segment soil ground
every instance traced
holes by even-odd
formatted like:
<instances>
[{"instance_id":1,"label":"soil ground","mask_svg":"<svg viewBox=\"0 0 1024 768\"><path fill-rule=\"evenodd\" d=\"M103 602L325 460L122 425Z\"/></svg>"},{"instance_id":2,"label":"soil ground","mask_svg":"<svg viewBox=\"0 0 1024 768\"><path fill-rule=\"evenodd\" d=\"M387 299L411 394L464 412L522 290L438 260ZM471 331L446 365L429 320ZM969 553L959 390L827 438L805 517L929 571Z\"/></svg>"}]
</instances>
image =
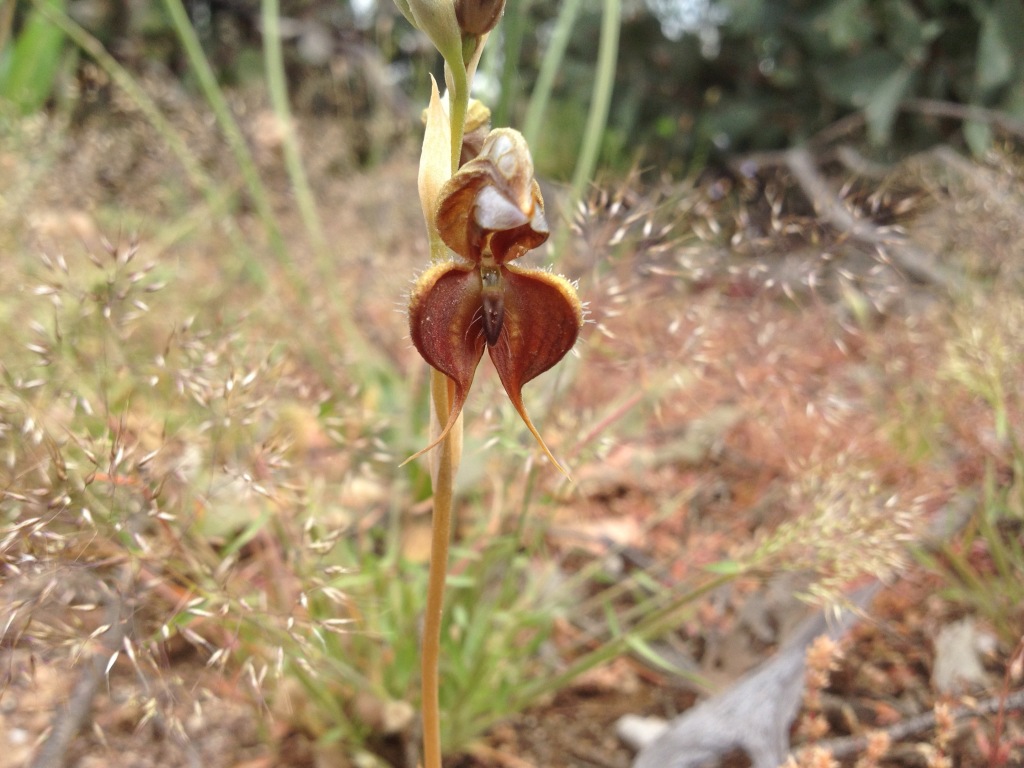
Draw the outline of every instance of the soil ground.
<instances>
[{"instance_id":1,"label":"soil ground","mask_svg":"<svg viewBox=\"0 0 1024 768\"><path fill-rule=\"evenodd\" d=\"M919 537L933 518L981 489L994 461L999 481L1012 484L982 402L932 386L959 321L947 286L913 280L887 250L822 224L785 168L764 166L753 180L723 173L594 195L558 268L578 280L591 314L566 388L542 420L546 439L571 465L577 483L570 490L543 473L539 482L552 500L538 529L567 573L603 561L607 579L662 563L665 583L682 583L709 564L749 551L750 544L801 511L807 466L826 467L825 477L869 468L876 483L904 503ZM952 596L942 570L906 561L843 643L844 654L823 693L817 738L869 733L932 711L938 700L955 705L1000 698L1015 649L984 614ZM85 768L348 765L344 749L319 747L295 724L253 700L238 668L210 669L201 647L169 643L159 677L146 678L121 656L99 684L65 764ZM396 140L379 163L360 168L342 127L322 121L302 126L313 184L336 260L334 299L343 303L374 345L414 380L420 366L396 307L426 257L415 187L415 148ZM1020 160L1010 149L986 162L967 161L942 149L906 160L879 179L862 180L842 192L848 204L898 238L976 281L1020 287L1024 201ZM147 228L172 205L182 173L158 138L116 111L89 118L63 138L19 209L24 239L40 249L68 248L139 220ZM616 734L616 722L625 714L673 717L702 695L692 685L636 655L602 666L531 710L503 721L447 763L454 768L628 767L633 754ZM802 581L776 575L745 578L712 595L659 647L684 654L720 689L769 656L809 608L792 598ZM0 651L0 768L26 765L88 667L88 643L75 651L7 635ZM941 748L954 765L1022 765L1020 712L1009 712L997 732L995 715L962 719ZM271 116L253 106L243 120L279 212L286 244L306 240L293 209ZM934 685L938 634L967 619L974 643L957 652L980 664L980 675L959 693L939 693ZM161 256L216 283L232 273L223 239L213 231L163 246ZM942 449L921 460L913 447L917 425L897 423L912 398L932 399L948 421ZM211 174L224 172L223 146L198 110L183 105L177 126ZM935 728L924 728L894 746L881 765L940 765ZM486 435L494 426L487 399L501 395L491 372L482 372L470 402L471 434ZM0 149L10 179L34 173L24 144ZM381 740L378 752L403 766L411 739ZM977 539L968 555L984 575L989 554ZM982 752L996 738L1007 747L1001 763ZM827 166L837 194L849 172ZM1020 636L1024 621L1019 605L1007 623ZM809 741L806 711L796 743ZM1020 529L1009 524L1005 535L1020 543ZM563 628L570 640L583 634L579 626ZM27 145L41 151L47 143L39 136ZM70 622L59 614L37 622ZM735 754L723 764L747 765ZM5 590L17 583L9 568Z\"/></svg>"}]
</instances>

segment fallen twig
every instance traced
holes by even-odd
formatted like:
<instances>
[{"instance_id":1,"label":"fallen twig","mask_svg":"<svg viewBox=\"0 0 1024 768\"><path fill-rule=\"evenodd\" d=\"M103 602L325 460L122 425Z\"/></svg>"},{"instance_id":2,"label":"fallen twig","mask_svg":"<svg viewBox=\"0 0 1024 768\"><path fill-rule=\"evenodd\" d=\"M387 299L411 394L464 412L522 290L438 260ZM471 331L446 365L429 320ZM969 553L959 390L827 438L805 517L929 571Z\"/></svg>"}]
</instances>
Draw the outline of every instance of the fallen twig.
<instances>
[{"instance_id":1,"label":"fallen twig","mask_svg":"<svg viewBox=\"0 0 1024 768\"><path fill-rule=\"evenodd\" d=\"M785 759L789 751L789 730L802 701L807 646L819 635L826 634L834 638L841 637L860 616L856 611L845 610L837 617L822 609L803 624L792 639L770 659L748 674L730 689L699 704L670 723L661 734L639 751L632 768L694 768L707 764L736 749L742 749L752 761L753 768L777 768ZM851 607L862 608L869 604L881 585L875 582L850 597Z\"/></svg>"},{"instance_id":2,"label":"fallen twig","mask_svg":"<svg viewBox=\"0 0 1024 768\"><path fill-rule=\"evenodd\" d=\"M1024 688L1006 696L995 696L971 707L963 706L951 710L949 714L956 722L970 717L992 715L999 711L1015 711L1024 709ZM934 728L936 723L936 714L930 711L899 722L885 729L881 729L894 743ZM869 736L845 736L818 742L815 746L831 753L835 759L841 759L855 755L865 750L868 745Z\"/></svg>"},{"instance_id":3,"label":"fallen twig","mask_svg":"<svg viewBox=\"0 0 1024 768\"><path fill-rule=\"evenodd\" d=\"M694 768L709 764L736 749L745 750L753 768L778 768L790 752L789 731L801 704L805 685L806 649L815 638L826 633L834 639L841 637L860 617L859 609L867 607L882 584L875 581L850 595L849 608L837 616L822 609L805 622L776 654L746 675L731 688L702 702L673 720L656 735L648 730L644 737L650 739L637 755L632 768ZM934 545L949 538L965 524L977 501L971 493L952 501L934 516L924 536L925 545Z\"/></svg>"},{"instance_id":4,"label":"fallen twig","mask_svg":"<svg viewBox=\"0 0 1024 768\"><path fill-rule=\"evenodd\" d=\"M124 605L124 595L119 591L105 587L107 605L105 631L96 638L98 646L92 656L91 663L84 665L65 706L57 709L54 713L50 730L27 768L64 768L66 754L71 742L89 716L93 702L101 681L107 674L126 637L127 612Z\"/></svg>"},{"instance_id":5,"label":"fallen twig","mask_svg":"<svg viewBox=\"0 0 1024 768\"><path fill-rule=\"evenodd\" d=\"M955 120L977 122L992 125L1020 139L1024 139L1024 121L1014 117L1008 113L974 105L967 105L951 102L932 99L917 98L904 101L900 106L902 111L911 112L929 116L950 118Z\"/></svg>"},{"instance_id":6,"label":"fallen twig","mask_svg":"<svg viewBox=\"0 0 1024 768\"><path fill-rule=\"evenodd\" d=\"M898 105L900 111L932 117L948 118L965 122L976 122L994 126L1020 139L1024 139L1024 121L1014 117L1008 113L983 107L933 99L915 98L905 100ZM811 139L811 144L816 147L827 145L862 128L866 123L866 110L858 110L842 117L822 130Z\"/></svg>"},{"instance_id":7,"label":"fallen twig","mask_svg":"<svg viewBox=\"0 0 1024 768\"><path fill-rule=\"evenodd\" d=\"M938 264L932 256L908 241L895 239L887 233L883 233L869 220L855 217L831 190L823 176L818 171L809 150L801 147L786 151L786 164L809 199L818 215L842 233L873 247L885 250L896 264L915 280L938 285L953 293L961 281L954 273Z\"/></svg>"}]
</instances>

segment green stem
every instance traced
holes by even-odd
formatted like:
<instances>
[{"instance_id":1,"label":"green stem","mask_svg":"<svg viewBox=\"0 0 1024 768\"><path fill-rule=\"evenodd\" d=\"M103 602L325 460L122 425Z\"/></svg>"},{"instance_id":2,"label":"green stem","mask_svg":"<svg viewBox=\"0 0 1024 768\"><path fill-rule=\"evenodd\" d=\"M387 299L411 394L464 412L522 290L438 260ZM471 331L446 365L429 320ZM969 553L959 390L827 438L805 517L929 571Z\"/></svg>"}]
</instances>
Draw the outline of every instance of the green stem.
<instances>
[{"instance_id":1,"label":"green stem","mask_svg":"<svg viewBox=\"0 0 1024 768\"><path fill-rule=\"evenodd\" d=\"M449 96L451 135L451 148L452 174L458 170L462 147L464 127L469 101L469 83L466 71L460 67L455 67L452 73L453 88Z\"/></svg>"},{"instance_id":2,"label":"green stem","mask_svg":"<svg viewBox=\"0 0 1024 768\"><path fill-rule=\"evenodd\" d=\"M553 88L556 77L561 68L562 63L581 4L581 0L566 0L562 5L550 43L545 53L534 89L526 113L522 132L529 145L535 146L538 140L541 126Z\"/></svg>"}]
</instances>

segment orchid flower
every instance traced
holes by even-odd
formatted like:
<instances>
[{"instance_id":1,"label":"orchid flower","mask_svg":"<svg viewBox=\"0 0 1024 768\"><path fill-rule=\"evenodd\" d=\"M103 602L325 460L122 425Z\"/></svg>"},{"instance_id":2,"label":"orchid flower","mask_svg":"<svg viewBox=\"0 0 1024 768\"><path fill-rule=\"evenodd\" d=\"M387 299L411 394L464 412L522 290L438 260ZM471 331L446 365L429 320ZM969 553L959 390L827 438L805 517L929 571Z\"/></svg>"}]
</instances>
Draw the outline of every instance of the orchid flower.
<instances>
[{"instance_id":1,"label":"orchid flower","mask_svg":"<svg viewBox=\"0 0 1024 768\"><path fill-rule=\"evenodd\" d=\"M544 243L549 235L540 188L534 177L532 158L524 138L515 130L504 128L490 131L478 155L455 172L440 189L433 221L440 237L456 257L433 265L419 277L410 297L409 319L412 342L425 360L448 378L451 407L448 422L434 441L411 459L438 445L453 427L465 403L479 363L486 348L509 399L549 459L563 472L526 412L521 392L524 385L559 362L574 345L583 323L583 309L572 282L544 270L516 266L510 263Z\"/></svg>"}]
</instances>

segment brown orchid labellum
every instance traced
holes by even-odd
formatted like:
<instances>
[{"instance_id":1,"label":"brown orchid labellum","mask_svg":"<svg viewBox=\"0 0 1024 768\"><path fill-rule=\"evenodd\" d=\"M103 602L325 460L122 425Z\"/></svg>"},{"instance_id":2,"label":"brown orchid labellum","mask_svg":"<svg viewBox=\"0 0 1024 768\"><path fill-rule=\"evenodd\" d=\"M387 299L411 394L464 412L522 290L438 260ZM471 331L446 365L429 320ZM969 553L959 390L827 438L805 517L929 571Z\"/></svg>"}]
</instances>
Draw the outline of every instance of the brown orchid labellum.
<instances>
[{"instance_id":1,"label":"brown orchid labellum","mask_svg":"<svg viewBox=\"0 0 1024 768\"><path fill-rule=\"evenodd\" d=\"M464 164L441 188L435 219L440 237L462 260L456 259L435 264L419 278L410 297L409 317L412 342L427 362L449 378L450 415L439 436L411 459L438 445L450 431L463 407L485 346L510 400L550 460L562 471L526 412L521 393L522 386L559 362L575 343L584 320L582 306L570 281L543 270L516 267L509 263L545 242L549 235L539 186L534 178L532 160L525 139L513 129L491 130L477 157Z\"/></svg>"}]
</instances>

